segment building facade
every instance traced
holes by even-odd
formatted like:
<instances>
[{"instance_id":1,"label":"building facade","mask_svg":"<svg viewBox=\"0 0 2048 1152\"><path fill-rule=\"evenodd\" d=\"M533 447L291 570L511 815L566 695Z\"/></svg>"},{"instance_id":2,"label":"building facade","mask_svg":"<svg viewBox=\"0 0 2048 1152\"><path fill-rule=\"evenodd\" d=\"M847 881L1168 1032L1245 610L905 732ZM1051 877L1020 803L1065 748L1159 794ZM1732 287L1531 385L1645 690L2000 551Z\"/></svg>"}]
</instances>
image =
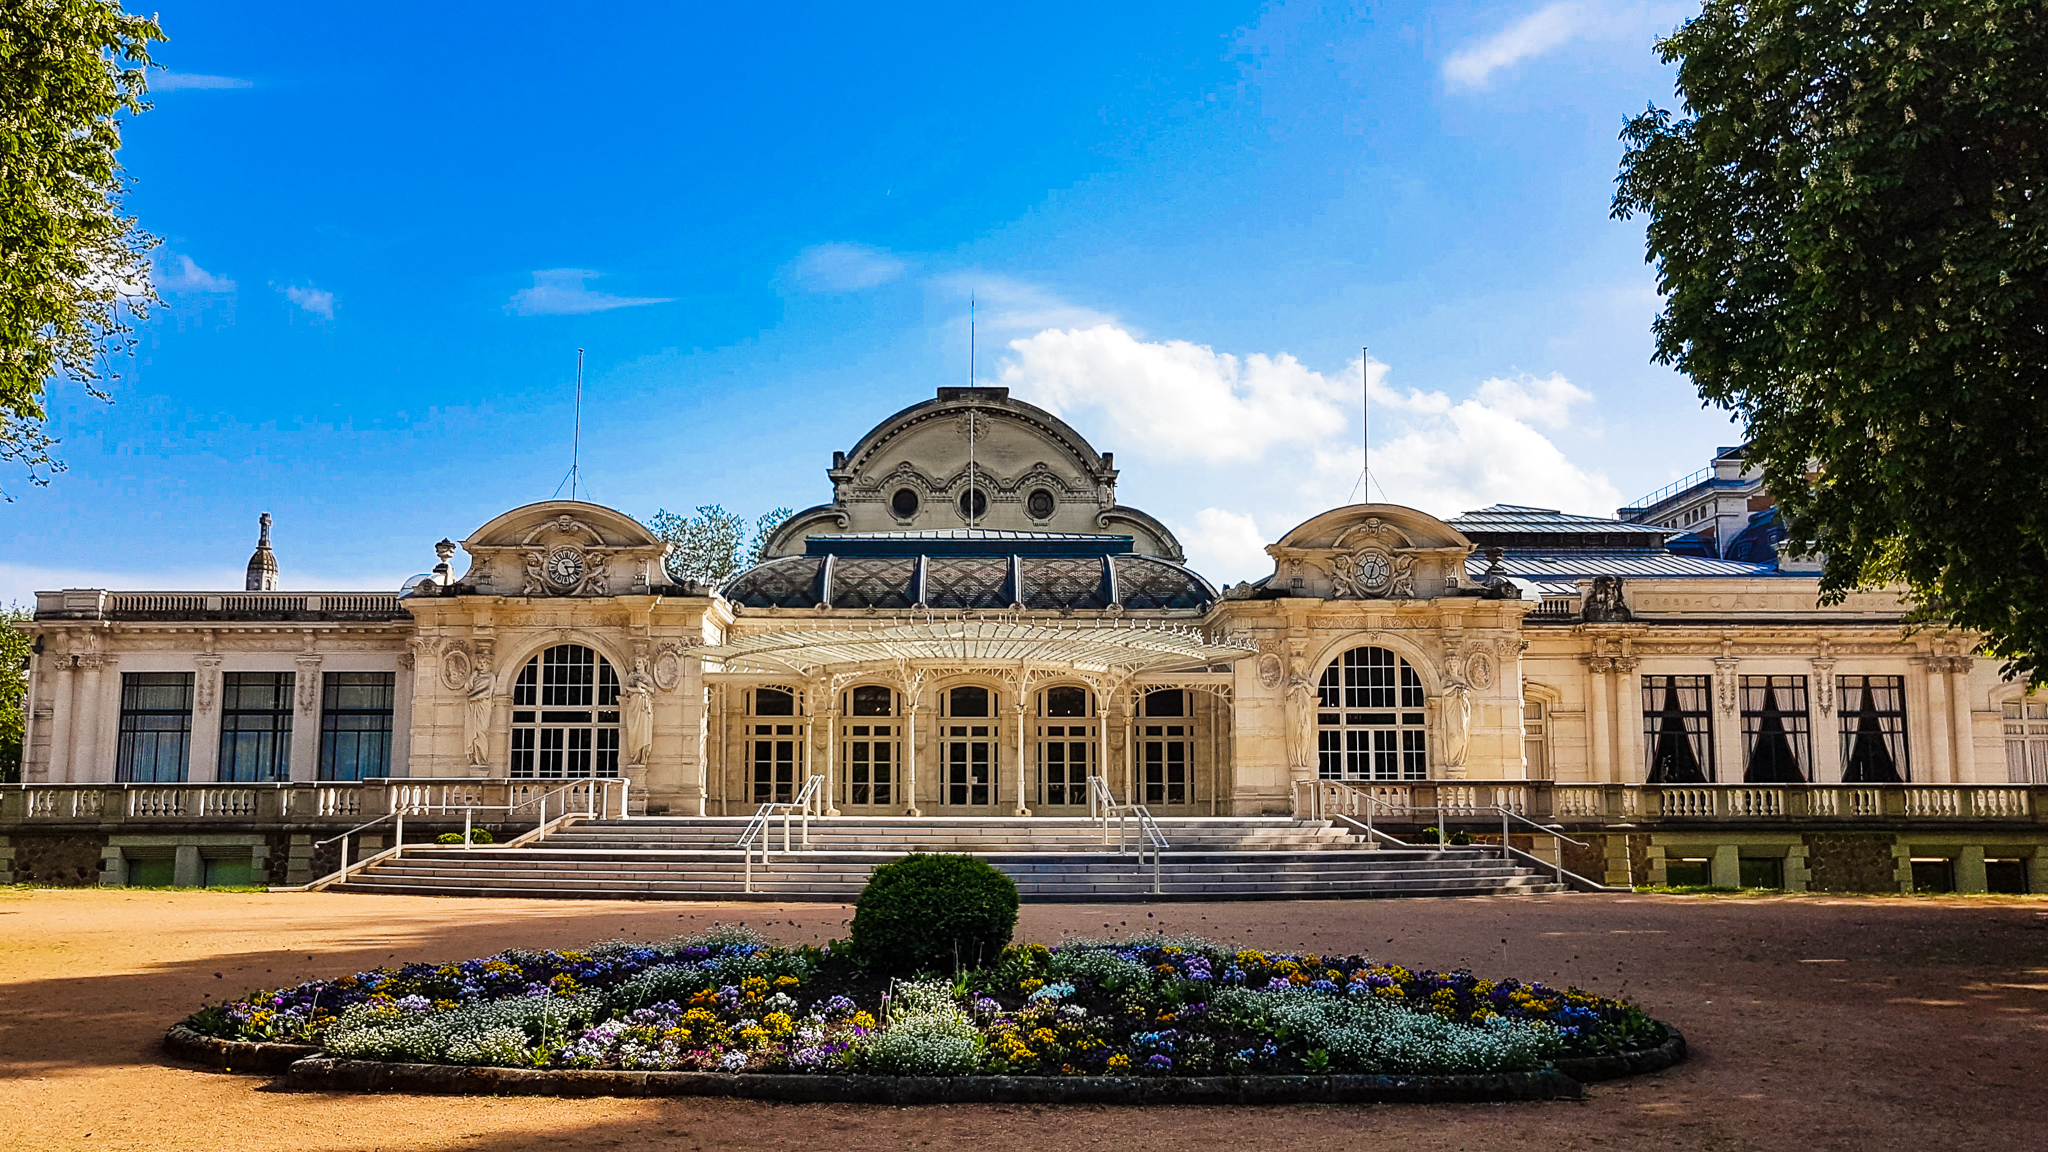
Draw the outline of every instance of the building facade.
<instances>
[{"instance_id":1,"label":"building facade","mask_svg":"<svg viewBox=\"0 0 2048 1152\"><path fill-rule=\"evenodd\" d=\"M798 513L770 536L763 561L713 589L672 580L664 543L628 515L589 503L553 500L506 511L459 542L441 541L439 567L394 594L283 592L266 522L244 592L39 592L22 790L1 812L16 873L35 819L101 821L103 878L166 847L113 838L171 839L185 876L240 844L192 845L131 809L149 789L195 795L297 788L315 799L276 803L272 833L337 801L316 798L408 780L526 782L617 776L644 814L730 816L813 789L825 812L1013 817L1086 812L1091 778L1162 816L1287 813L1333 801L1447 819L1497 803L1592 836L1577 869L1635 883L1770 876L1785 887L1907 885L1943 860L1951 885L2048 887L2038 814L2048 783L2048 704L1971 654L1969 637L1904 629L1895 597L1866 593L1823 607L1812 565L1697 546L1702 523L1723 540L1757 498L1739 455L1695 491L1649 502L1671 516L1609 520L1504 504L1445 520L1402 506L1359 504L1318 514L1268 547L1274 570L1260 581L1219 588L1192 570L1165 524L1117 501L1115 463L1054 415L992 389L958 389L893 414L830 463L831 500ZM122 814L56 811L92 788L123 789ZM304 831L258 846L312 867Z\"/></svg>"}]
</instances>

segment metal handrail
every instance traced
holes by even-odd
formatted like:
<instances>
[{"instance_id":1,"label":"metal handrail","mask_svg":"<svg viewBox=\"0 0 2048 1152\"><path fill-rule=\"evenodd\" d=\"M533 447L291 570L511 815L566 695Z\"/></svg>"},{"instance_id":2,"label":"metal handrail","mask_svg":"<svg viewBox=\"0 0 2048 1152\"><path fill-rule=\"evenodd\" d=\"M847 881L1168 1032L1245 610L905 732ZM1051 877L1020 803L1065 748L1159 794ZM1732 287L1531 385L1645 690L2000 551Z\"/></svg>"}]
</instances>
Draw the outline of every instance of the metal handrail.
<instances>
[{"instance_id":1,"label":"metal handrail","mask_svg":"<svg viewBox=\"0 0 2048 1152\"><path fill-rule=\"evenodd\" d=\"M1170 846L1156 821L1145 805L1135 802L1124 804L1118 802L1105 777L1093 775L1087 777L1091 809L1095 811L1103 830L1103 843L1108 843L1108 821L1113 815L1117 820L1118 854L1129 852L1126 828L1126 819L1134 820L1138 828L1137 854L1139 870L1144 871L1148 847L1150 852L1154 894L1162 894L1161 853Z\"/></svg>"},{"instance_id":2,"label":"metal handrail","mask_svg":"<svg viewBox=\"0 0 2048 1152\"><path fill-rule=\"evenodd\" d=\"M752 893L753 861L755 846L759 846L762 868L768 865L768 840L766 834L771 819L778 814L783 818L783 850L786 854L793 851L791 822L794 817L801 822L801 845L804 850L810 849L809 822L820 795L824 777L814 773L809 776L793 800L763 803L743 829L737 844L743 855L744 892Z\"/></svg>"},{"instance_id":3,"label":"metal handrail","mask_svg":"<svg viewBox=\"0 0 2048 1152\"><path fill-rule=\"evenodd\" d=\"M384 860L402 858L404 843L403 822L406 815L422 815L437 811L452 811L454 805L399 804L391 812L367 821L336 836L315 842L315 848L341 840L341 866L334 872L304 884L302 890L319 890L345 881L349 874ZM597 791L602 786L607 798L603 808L609 810L609 792L615 783L623 789L629 785L624 779L593 777L575 780L552 789L538 797L504 805L466 805L463 849L471 849L474 810L505 810L508 815L520 809L537 805L539 822L535 829L504 844L505 848L517 847L527 842L544 839L547 833L573 820L595 818L598 813ZM349 840L360 832L390 820L396 825L393 847L359 861L349 861ZM579 789L587 793L585 811L577 812L565 810L551 822L547 816L550 798ZM622 791L621 814L625 812L626 803Z\"/></svg>"},{"instance_id":4,"label":"metal handrail","mask_svg":"<svg viewBox=\"0 0 2048 1152\"><path fill-rule=\"evenodd\" d=\"M1567 875L1596 890L1610 891L1619 890L1567 871L1562 867L1563 843L1587 849L1591 845L1564 835L1556 828L1541 824L1502 805L1458 806L1458 812L1466 814L1494 812L1501 820L1500 856L1503 861L1510 859L1510 854L1519 855L1555 872L1560 884ZM1311 818L1340 820L1366 832L1368 836L1402 847L1414 846L1372 827L1371 815L1375 807L1394 813L1414 813L1418 808L1393 804L1340 780L1297 781L1297 798L1300 784L1311 786ZM1553 838L1558 844L1556 861L1548 861L1514 848L1509 842L1510 821L1518 822ZM1363 800L1366 818L1362 823L1342 813L1325 816L1322 804L1322 790L1327 788L1346 794L1355 806ZM1449 849L1445 818L1446 806L1440 802L1434 806L1439 851Z\"/></svg>"}]
</instances>

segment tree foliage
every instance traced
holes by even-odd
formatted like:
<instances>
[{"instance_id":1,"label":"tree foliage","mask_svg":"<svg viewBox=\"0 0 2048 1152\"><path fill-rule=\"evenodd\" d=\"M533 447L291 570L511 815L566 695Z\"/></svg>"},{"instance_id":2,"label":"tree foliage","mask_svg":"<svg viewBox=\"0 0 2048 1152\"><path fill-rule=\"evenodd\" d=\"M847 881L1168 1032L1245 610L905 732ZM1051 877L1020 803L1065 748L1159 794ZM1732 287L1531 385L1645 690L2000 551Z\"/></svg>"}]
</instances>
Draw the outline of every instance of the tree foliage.
<instances>
[{"instance_id":1,"label":"tree foliage","mask_svg":"<svg viewBox=\"0 0 2048 1152\"><path fill-rule=\"evenodd\" d=\"M744 518L717 505L699 507L694 516L686 517L662 509L653 516L649 525L656 536L675 545L664 562L670 578L678 582L691 581L714 586L741 570L761 560L770 535L793 514L789 508L777 508L758 517L750 528Z\"/></svg>"},{"instance_id":2,"label":"tree foliage","mask_svg":"<svg viewBox=\"0 0 2048 1152\"><path fill-rule=\"evenodd\" d=\"M120 209L126 180L118 159L122 116L143 111L150 43L164 38L154 19L125 14L114 0L8 0L0 5L0 255L0 460L25 468L32 483L47 484L47 473L63 469L44 430L46 384L53 378L65 378L104 399L114 353L132 347L132 324L155 298L148 281L147 252L157 243Z\"/></svg>"},{"instance_id":3,"label":"tree foliage","mask_svg":"<svg viewBox=\"0 0 2048 1152\"><path fill-rule=\"evenodd\" d=\"M1783 512L1793 550L1826 556L1823 593L1833 600L1858 587L1906 586L1918 619L1974 631L2010 673L2040 678L2048 645L2048 106L2048 6L2036 0L1714 0L1658 47L1666 62L1676 62L1683 116L1653 107L1628 121L1613 211L1622 219L1641 212L1666 305L1654 325L1658 359L1690 375L1705 400L1737 412Z\"/></svg>"},{"instance_id":4,"label":"tree foliage","mask_svg":"<svg viewBox=\"0 0 2048 1152\"><path fill-rule=\"evenodd\" d=\"M30 637L13 625L29 620L32 614L18 604L0 610L0 784L20 782L24 748L27 672L31 649Z\"/></svg>"}]
</instances>

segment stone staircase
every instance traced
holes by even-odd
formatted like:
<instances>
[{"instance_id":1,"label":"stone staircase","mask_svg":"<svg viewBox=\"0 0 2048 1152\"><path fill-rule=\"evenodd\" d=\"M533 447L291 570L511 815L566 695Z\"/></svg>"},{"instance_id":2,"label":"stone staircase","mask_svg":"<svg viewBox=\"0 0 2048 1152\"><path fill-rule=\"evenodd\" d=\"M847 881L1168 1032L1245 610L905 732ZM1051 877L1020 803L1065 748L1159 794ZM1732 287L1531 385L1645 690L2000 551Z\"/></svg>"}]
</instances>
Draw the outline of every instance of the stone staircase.
<instances>
[{"instance_id":1,"label":"stone staircase","mask_svg":"<svg viewBox=\"0 0 2048 1152\"><path fill-rule=\"evenodd\" d=\"M720 900L851 903L875 866L914 851L977 854L1013 878L1027 902L1106 902L1511 895L1562 891L1549 877L1476 848L1377 848L1326 822L1272 817L1161 818L1157 822L1169 846L1155 869L1105 839L1101 826L1084 818L844 817L811 820L808 851L794 825L786 853L779 819L768 828L768 863L755 858L750 871L736 845L745 817L596 820L574 823L538 842L517 847L408 846L401 858L379 861L333 886L334 890L418 895Z\"/></svg>"}]
</instances>

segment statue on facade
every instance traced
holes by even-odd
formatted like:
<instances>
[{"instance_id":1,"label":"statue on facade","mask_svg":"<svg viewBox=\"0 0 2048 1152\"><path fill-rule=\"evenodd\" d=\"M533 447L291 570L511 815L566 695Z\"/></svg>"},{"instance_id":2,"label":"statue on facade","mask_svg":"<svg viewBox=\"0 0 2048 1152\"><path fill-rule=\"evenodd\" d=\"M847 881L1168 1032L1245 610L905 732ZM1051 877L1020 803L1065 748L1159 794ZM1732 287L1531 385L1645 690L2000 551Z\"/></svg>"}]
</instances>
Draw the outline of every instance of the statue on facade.
<instances>
[{"instance_id":1,"label":"statue on facade","mask_svg":"<svg viewBox=\"0 0 2048 1152\"><path fill-rule=\"evenodd\" d=\"M1622 578L1611 576L1598 576L1593 579L1583 604L1583 618L1587 623L1628 622L1633 618L1625 599Z\"/></svg>"},{"instance_id":2,"label":"statue on facade","mask_svg":"<svg viewBox=\"0 0 2048 1152\"><path fill-rule=\"evenodd\" d=\"M491 723L493 707L494 678L491 673L488 661L479 659L475 664L465 690L465 723L468 763L472 766L488 766Z\"/></svg>"},{"instance_id":3,"label":"statue on facade","mask_svg":"<svg viewBox=\"0 0 2048 1152\"><path fill-rule=\"evenodd\" d=\"M645 661L637 661L634 670L626 676L621 690L622 762L631 765L644 765L650 756L653 736L653 701L655 686L653 678L644 671Z\"/></svg>"},{"instance_id":4,"label":"statue on facade","mask_svg":"<svg viewBox=\"0 0 2048 1152\"><path fill-rule=\"evenodd\" d=\"M1318 696L1315 686L1309 680L1302 659L1298 656L1292 661L1293 667L1286 694L1287 728L1290 762L1297 776L1314 775L1317 762L1317 724L1316 719Z\"/></svg>"},{"instance_id":5,"label":"statue on facade","mask_svg":"<svg viewBox=\"0 0 2048 1152\"><path fill-rule=\"evenodd\" d=\"M1443 702L1443 714L1447 739L1447 745L1443 765L1448 768L1461 768L1465 766L1469 745L1472 704L1470 687L1461 681L1451 680L1446 689Z\"/></svg>"}]
</instances>

